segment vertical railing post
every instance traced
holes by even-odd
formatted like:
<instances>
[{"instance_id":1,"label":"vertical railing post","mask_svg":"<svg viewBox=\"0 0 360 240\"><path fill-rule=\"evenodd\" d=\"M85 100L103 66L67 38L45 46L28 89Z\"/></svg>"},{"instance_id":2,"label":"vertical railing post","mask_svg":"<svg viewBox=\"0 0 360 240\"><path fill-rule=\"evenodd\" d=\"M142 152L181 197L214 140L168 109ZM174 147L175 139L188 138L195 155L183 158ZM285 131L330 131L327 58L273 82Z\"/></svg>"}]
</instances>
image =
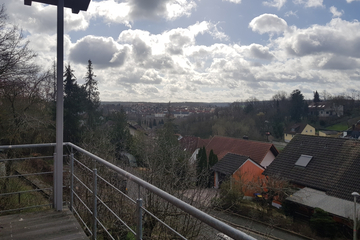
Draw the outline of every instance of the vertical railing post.
<instances>
[{"instance_id":1,"label":"vertical railing post","mask_svg":"<svg viewBox=\"0 0 360 240\"><path fill-rule=\"evenodd\" d=\"M63 199L63 125L63 107L64 109L63 100L63 68L64 28L64 0L58 0L57 9L57 87L56 110L56 149L57 157L54 163L54 178L56 179L54 187L54 206L57 211L62 211Z\"/></svg>"},{"instance_id":2,"label":"vertical railing post","mask_svg":"<svg viewBox=\"0 0 360 240\"><path fill-rule=\"evenodd\" d=\"M142 198L141 197L141 187L138 183L138 199Z\"/></svg>"},{"instance_id":3,"label":"vertical railing post","mask_svg":"<svg viewBox=\"0 0 360 240\"><path fill-rule=\"evenodd\" d=\"M142 228L142 199L140 198L139 197L136 201L137 205L136 203L137 221L136 238L136 240L142 240L142 233L143 235Z\"/></svg>"},{"instance_id":4,"label":"vertical railing post","mask_svg":"<svg viewBox=\"0 0 360 240\"><path fill-rule=\"evenodd\" d=\"M57 157L56 156L56 152L52 155L54 155L54 164L53 179L53 201L52 205L53 203L53 208L56 208L57 204L56 206L56 178L57 180L55 170L56 167L55 166Z\"/></svg>"},{"instance_id":5,"label":"vertical railing post","mask_svg":"<svg viewBox=\"0 0 360 240\"><path fill-rule=\"evenodd\" d=\"M95 169L97 168L93 169L93 231L93 240L96 240L97 236L97 169Z\"/></svg>"},{"instance_id":6,"label":"vertical railing post","mask_svg":"<svg viewBox=\"0 0 360 240\"><path fill-rule=\"evenodd\" d=\"M70 159L70 211L73 211L73 199L74 183L74 155L72 151L71 150Z\"/></svg>"}]
</instances>

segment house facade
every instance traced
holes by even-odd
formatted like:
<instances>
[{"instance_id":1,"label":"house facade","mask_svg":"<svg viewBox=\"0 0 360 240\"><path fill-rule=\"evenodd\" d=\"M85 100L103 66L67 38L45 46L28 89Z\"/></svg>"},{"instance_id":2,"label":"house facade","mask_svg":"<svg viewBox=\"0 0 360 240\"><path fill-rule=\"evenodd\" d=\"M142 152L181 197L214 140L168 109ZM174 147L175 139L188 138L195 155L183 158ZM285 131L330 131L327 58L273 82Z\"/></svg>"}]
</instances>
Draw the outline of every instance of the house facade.
<instances>
[{"instance_id":1,"label":"house facade","mask_svg":"<svg viewBox=\"0 0 360 240\"><path fill-rule=\"evenodd\" d=\"M242 191L246 197L253 197L258 190L256 186L256 182L266 177L262 174L265 168L255 162L247 156L239 155L231 153L228 153L218 162L211 168L214 172L214 188L219 188L222 182L228 180L242 189Z\"/></svg>"},{"instance_id":2,"label":"house facade","mask_svg":"<svg viewBox=\"0 0 360 240\"><path fill-rule=\"evenodd\" d=\"M179 112L175 112L171 113L174 115L174 118L181 118L188 117L191 113L187 111L181 111Z\"/></svg>"},{"instance_id":3,"label":"house facade","mask_svg":"<svg viewBox=\"0 0 360 240\"><path fill-rule=\"evenodd\" d=\"M284 141L286 142L290 142L296 134L312 135L315 136L315 128L308 124L294 124L286 129L284 132Z\"/></svg>"},{"instance_id":4,"label":"house facade","mask_svg":"<svg viewBox=\"0 0 360 240\"><path fill-rule=\"evenodd\" d=\"M309 105L308 104L309 114L312 115L316 115L320 117L340 117L344 115L344 106L342 105L338 105L334 103L330 102L320 102L318 103L313 103Z\"/></svg>"}]
</instances>

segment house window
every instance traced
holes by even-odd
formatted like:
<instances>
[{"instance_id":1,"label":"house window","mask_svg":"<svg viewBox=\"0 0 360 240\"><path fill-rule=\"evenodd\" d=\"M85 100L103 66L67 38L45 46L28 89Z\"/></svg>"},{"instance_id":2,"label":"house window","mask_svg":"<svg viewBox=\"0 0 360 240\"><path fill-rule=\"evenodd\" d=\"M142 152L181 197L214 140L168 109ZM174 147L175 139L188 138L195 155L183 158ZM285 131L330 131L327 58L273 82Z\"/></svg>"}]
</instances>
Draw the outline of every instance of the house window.
<instances>
[{"instance_id":1,"label":"house window","mask_svg":"<svg viewBox=\"0 0 360 240\"><path fill-rule=\"evenodd\" d=\"M306 167L310 161L313 157L308 155L301 155L300 157L295 164L297 166Z\"/></svg>"},{"instance_id":2,"label":"house window","mask_svg":"<svg viewBox=\"0 0 360 240\"><path fill-rule=\"evenodd\" d=\"M312 132L312 130L309 131Z\"/></svg>"},{"instance_id":3,"label":"house window","mask_svg":"<svg viewBox=\"0 0 360 240\"><path fill-rule=\"evenodd\" d=\"M287 137L287 134L286 135Z\"/></svg>"}]
</instances>

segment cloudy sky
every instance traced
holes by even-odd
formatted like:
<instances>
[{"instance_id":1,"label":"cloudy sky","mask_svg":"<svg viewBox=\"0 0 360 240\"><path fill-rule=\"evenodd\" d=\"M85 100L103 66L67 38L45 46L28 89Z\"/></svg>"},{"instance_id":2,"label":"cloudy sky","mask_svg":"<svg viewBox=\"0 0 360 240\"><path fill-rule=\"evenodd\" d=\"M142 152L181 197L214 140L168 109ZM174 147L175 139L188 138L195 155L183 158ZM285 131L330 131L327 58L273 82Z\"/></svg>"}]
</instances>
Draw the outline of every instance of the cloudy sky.
<instances>
[{"instance_id":1,"label":"cloudy sky","mask_svg":"<svg viewBox=\"0 0 360 240\"><path fill-rule=\"evenodd\" d=\"M311 99L315 90L321 93L325 90L332 94L353 93L360 90L360 0L92 0L87 12L72 14L70 9L65 10L65 58L75 71L78 83L83 84L88 59L92 59L102 101L151 101L164 102L173 101L230 102L244 100L253 97L260 99L269 99L280 90L290 93L295 89L300 89L307 98ZM0 0L5 3L10 21L21 27L33 50L38 53L37 62L47 68L51 68L51 63L56 59L56 7L35 3L30 7L24 5L24 0Z\"/></svg>"}]
</instances>

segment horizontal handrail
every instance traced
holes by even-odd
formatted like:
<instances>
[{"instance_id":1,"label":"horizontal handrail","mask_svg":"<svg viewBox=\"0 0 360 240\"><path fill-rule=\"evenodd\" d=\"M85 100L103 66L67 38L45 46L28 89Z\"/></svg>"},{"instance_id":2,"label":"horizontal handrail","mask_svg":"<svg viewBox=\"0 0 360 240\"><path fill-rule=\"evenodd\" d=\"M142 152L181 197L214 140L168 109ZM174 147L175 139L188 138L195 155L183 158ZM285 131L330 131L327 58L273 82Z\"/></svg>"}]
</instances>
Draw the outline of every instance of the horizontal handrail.
<instances>
[{"instance_id":1,"label":"horizontal handrail","mask_svg":"<svg viewBox=\"0 0 360 240\"><path fill-rule=\"evenodd\" d=\"M71 147L95 160L99 163L111 169L120 174L124 177L132 181L154 193L160 197L166 200L179 208L185 212L193 216L217 230L235 239L252 240L256 239L224 223L209 215L186 203L162 190L143 180L110 163L103 159L81 148L74 144L70 143L65 143L66 145Z\"/></svg>"},{"instance_id":2,"label":"horizontal handrail","mask_svg":"<svg viewBox=\"0 0 360 240\"><path fill-rule=\"evenodd\" d=\"M11 195L20 194L31 192L33 192L52 190L52 188L45 188L41 189L36 189L21 191L6 193L4 193L0 194L0 196L7 196Z\"/></svg>"},{"instance_id":3,"label":"horizontal handrail","mask_svg":"<svg viewBox=\"0 0 360 240\"><path fill-rule=\"evenodd\" d=\"M43 207L47 207L47 206L51 207L52 206L51 202L50 204L37 205L26 207L13 209L5 210L0 211L0 214L5 213L17 211L30 209Z\"/></svg>"},{"instance_id":4,"label":"horizontal handrail","mask_svg":"<svg viewBox=\"0 0 360 240\"><path fill-rule=\"evenodd\" d=\"M50 171L52 172L43 172L33 173L21 174L17 174L6 176L0 177L0 179L7 178L13 178L22 177L31 176L44 175L51 174L54 172Z\"/></svg>"},{"instance_id":5,"label":"horizontal handrail","mask_svg":"<svg viewBox=\"0 0 360 240\"><path fill-rule=\"evenodd\" d=\"M43 143L39 144L28 144L12 145L0 145L0 149L12 149L25 148L29 148L46 147L55 147L56 145L56 143ZM62 145L66 145L68 143L65 143Z\"/></svg>"},{"instance_id":6,"label":"horizontal handrail","mask_svg":"<svg viewBox=\"0 0 360 240\"><path fill-rule=\"evenodd\" d=\"M50 159L55 157L52 156L40 156L36 157L26 157L20 158L4 159L0 159L0 162L11 161L26 160L42 159Z\"/></svg>"}]
</instances>

